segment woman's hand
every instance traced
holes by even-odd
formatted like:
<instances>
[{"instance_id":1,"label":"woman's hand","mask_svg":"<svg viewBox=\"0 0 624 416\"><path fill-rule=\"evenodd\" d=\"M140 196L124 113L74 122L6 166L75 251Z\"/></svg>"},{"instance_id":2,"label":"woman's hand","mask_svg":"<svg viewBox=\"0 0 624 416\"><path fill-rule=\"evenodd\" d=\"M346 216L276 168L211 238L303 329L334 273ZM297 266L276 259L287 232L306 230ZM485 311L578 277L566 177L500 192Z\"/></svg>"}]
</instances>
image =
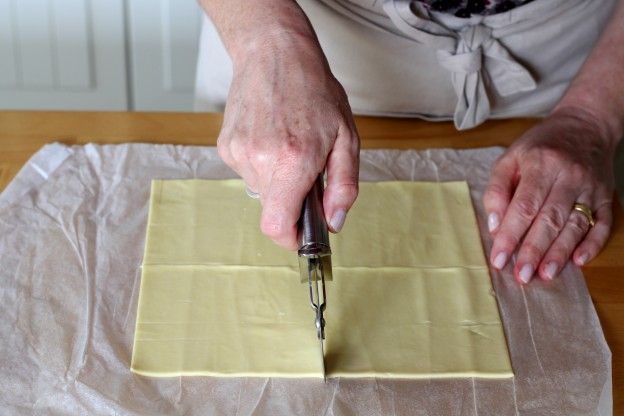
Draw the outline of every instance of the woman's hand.
<instances>
[{"instance_id":1,"label":"woman's hand","mask_svg":"<svg viewBox=\"0 0 624 416\"><path fill-rule=\"evenodd\" d=\"M489 184L484 195L484 203L488 219L488 226L495 237L489 260L495 268L501 269L506 265L515 249L519 248L514 268L514 276L519 282L526 283L537 273L543 280L551 280L558 274L570 257L580 267L597 255L608 239L612 223L612 201L614 188L613 161L614 141L609 138L608 132L587 113L576 109L566 108L557 111L521 136L499 159L493 168ZM574 203L584 203L592 210L596 225L591 228L587 218L573 208Z\"/></svg>"},{"instance_id":2,"label":"woman's hand","mask_svg":"<svg viewBox=\"0 0 624 416\"><path fill-rule=\"evenodd\" d=\"M290 31L274 32L264 38L255 40L246 47L239 47L234 58L234 75L225 110L223 127L218 139L218 151L223 160L242 177L251 191L259 193L262 206L260 225L262 232L283 247L294 250L297 246L297 222L300 215L302 203L317 176L327 168L327 185L324 196L324 211L330 230L337 233L342 227L346 215L358 194L359 139L344 89L333 76L315 37Z\"/></svg>"}]
</instances>

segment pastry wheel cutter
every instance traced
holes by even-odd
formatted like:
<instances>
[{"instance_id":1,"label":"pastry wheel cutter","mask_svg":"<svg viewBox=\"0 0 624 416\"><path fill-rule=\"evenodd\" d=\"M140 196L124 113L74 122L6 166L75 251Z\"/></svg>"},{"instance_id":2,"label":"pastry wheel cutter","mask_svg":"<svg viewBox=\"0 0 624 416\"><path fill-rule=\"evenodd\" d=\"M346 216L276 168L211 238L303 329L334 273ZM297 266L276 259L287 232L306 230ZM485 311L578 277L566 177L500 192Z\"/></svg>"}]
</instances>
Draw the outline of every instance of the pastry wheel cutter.
<instances>
[{"instance_id":1,"label":"pastry wheel cutter","mask_svg":"<svg viewBox=\"0 0 624 416\"><path fill-rule=\"evenodd\" d=\"M324 345L325 337L325 325L324 312L326 308L326 300L325 281L332 280L331 252L328 229L323 210L323 192L324 186L323 175L320 173L305 199L302 208L301 216L298 225L299 250L298 251L301 282L308 284L310 302L315 315L315 326L317 337L319 341L322 364L323 377L326 381Z\"/></svg>"}]
</instances>

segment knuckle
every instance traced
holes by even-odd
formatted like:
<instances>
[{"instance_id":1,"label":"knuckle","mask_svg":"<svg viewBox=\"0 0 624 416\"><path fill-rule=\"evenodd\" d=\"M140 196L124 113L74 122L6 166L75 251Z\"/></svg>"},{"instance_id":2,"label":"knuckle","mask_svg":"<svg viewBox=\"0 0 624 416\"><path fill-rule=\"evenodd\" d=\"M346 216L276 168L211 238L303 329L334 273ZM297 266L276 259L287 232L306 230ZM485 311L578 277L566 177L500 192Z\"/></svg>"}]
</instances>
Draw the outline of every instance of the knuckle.
<instances>
[{"instance_id":1,"label":"knuckle","mask_svg":"<svg viewBox=\"0 0 624 416\"><path fill-rule=\"evenodd\" d=\"M497 247L497 251L501 249L505 250L506 252L510 252L515 249L519 242L519 237L514 234L507 232L502 232L497 235L494 242L494 246Z\"/></svg>"},{"instance_id":2,"label":"knuckle","mask_svg":"<svg viewBox=\"0 0 624 416\"><path fill-rule=\"evenodd\" d=\"M606 228L608 233L613 224L613 202L610 196L609 198L599 203L595 212L595 216L597 221L596 226L602 226Z\"/></svg>"},{"instance_id":3,"label":"knuckle","mask_svg":"<svg viewBox=\"0 0 624 416\"><path fill-rule=\"evenodd\" d=\"M587 219L583 215L579 213L574 213L574 215L571 215L568 221L570 227L573 233L579 238L587 232L589 228L589 223Z\"/></svg>"},{"instance_id":4,"label":"knuckle","mask_svg":"<svg viewBox=\"0 0 624 416\"><path fill-rule=\"evenodd\" d=\"M226 164L231 165L232 165L232 159L231 159L229 150L226 146L226 145L218 143L217 147L217 151L219 156Z\"/></svg>"},{"instance_id":5,"label":"knuckle","mask_svg":"<svg viewBox=\"0 0 624 416\"><path fill-rule=\"evenodd\" d=\"M357 183L347 183L343 184L339 184L338 191L342 198L348 201L354 201L357 197L359 192L359 188Z\"/></svg>"},{"instance_id":6,"label":"knuckle","mask_svg":"<svg viewBox=\"0 0 624 416\"><path fill-rule=\"evenodd\" d=\"M495 183L491 183L487 186L484 196L485 194L484 198L503 198L507 196L508 192L504 187L499 184Z\"/></svg>"},{"instance_id":7,"label":"knuckle","mask_svg":"<svg viewBox=\"0 0 624 416\"><path fill-rule=\"evenodd\" d=\"M532 220L538 213L540 208L540 204L536 198L530 196L526 196L518 199L517 204L517 209L518 213L523 219L528 220Z\"/></svg>"},{"instance_id":8,"label":"knuckle","mask_svg":"<svg viewBox=\"0 0 624 416\"><path fill-rule=\"evenodd\" d=\"M557 149L552 148L548 147L540 147L536 149L541 155L541 159L545 165L550 165L557 164L561 163L562 159L561 152Z\"/></svg>"},{"instance_id":9,"label":"knuckle","mask_svg":"<svg viewBox=\"0 0 624 416\"><path fill-rule=\"evenodd\" d=\"M244 140L230 140L229 143L229 150L231 154L234 159L239 160L245 157L246 151L246 144Z\"/></svg>"},{"instance_id":10,"label":"knuckle","mask_svg":"<svg viewBox=\"0 0 624 416\"><path fill-rule=\"evenodd\" d=\"M567 169L568 175L573 184L577 186L586 181L588 172L585 167L578 163L572 163Z\"/></svg>"},{"instance_id":11,"label":"knuckle","mask_svg":"<svg viewBox=\"0 0 624 416\"><path fill-rule=\"evenodd\" d=\"M567 222L568 216L561 207L553 206L545 207L538 215L538 220L546 226L550 230L558 234L563 228Z\"/></svg>"},{"instance_id":12,"label":"knuckle","mask_svg":"<svg viewBox=\"0 0 624 416\"><path fill-rule=\"evenodd\" d=\"M360 148L361 150L361 144L359 136L357 132L357 130L350 135L350 151L352 155L359 158Z\"/></svg>"},{"instance_id":13,"label":"knuckle","mask_svg":"<svg viewBox=\"0 0 624 416\"><path fill-rule=\"evenodd\" d=\"M574 241L574 239L568 238L560 238L554 243L548 251L547 256L548 257L553 259L560 260L559 263L562 264L569 259L573 251L576 246L578 241Z\"/></svg>"},{"instance_id":14,"label":"knuckle","mask_svg":"<svg viewBox=\"0 0 624 416\"><path fill-rule=\"evenodd\" d=\"M588 240L595 241L600 248L606 244L609 239L610 233L610 227L606 224L597 223L591 231L591 236L588 237Z\"/></svg>"},{"instance_id":15,"label":"knuckle","mask_svg":"<svg viewBox=\"0 0 624 416\"><path fill-rule=\"evenodd\" d=\"M588 247L588 252L592 253L595 255L599 253L604 245L605 241L597 241L596 239L593 239L589 240L587 245Z\"/></svg>"},{"instance_id":16,"label":"knuckle","mask_svg":"<svg viewBox=\"0 0 624 416\"><path fill-rule=\"evenodd\" d=\"M572 250L570 249L565 248L560 248L555 250L554 250L549 253L549 261L556 261L559 265L565 264L572 255Z\"/></svg>"},{"instance_id":17,"label":"knuckle","mask_svg":"<svg viewBox=\"0 0 624 416\"><path fill-rule=\"evenodd\" d=\"M545 141L542 141L533 148L534 156L541 161L541 165L549 167L548 166L560 167L568 163L570 157L568 151L555 142L548 140Z\"/></svg>"},{"instance_id":18,"label":"knuckle","mask_svg":"<svg viewBox=\"0 0 624 416\"><path fill-rule=\"evenodd\" d=\"M244 140L237 141L238 152L247 156L248 157L258 154L260 150L255 140L248 139Z\"/></svg>"},{"instance_id":19,"label":"knuckle","mask_svg":"<svg viewBox=\"0 0 624 416\"><path fill-rule=\"evenodd\" d=\"M542 264L547 264L552 261L554 261L560 265L563 265L570 257L572 253L571 249L564 246L558 245L553 247L547 252L542 261Z\"/></svg>"},{"instance_id":20,"label":"knuckle","mask_svg":"<svg viewBox=\"0 0 624 416\"><path fill-rule=\"evenodd\" d=\"M495 161L492 168L494 170L498 169L502 167L509 162L514 159L515 155L513 154L517 152L517 148L516 147L515 149L513 145L512 146L506 149L505 152L500 155Z\"/></svg>"},{"instance_id":21,"label":"knuckle","mask_svg":"<svg viewBox=\"0 0 624 416\"><path fill-rule=\"evenodd\" d=\"M612 225L611 222L603 222L599 221L595 224L594 229L596 230L596 234L602 239L605 241L607 240L611 232Z\"/></svg>"},{"instance_id":22,"label":"knuckle","mask_svg":"<svg viewBox=\"0 0 624 416\"><path fill-rule=\"evenodd\" d=\"M281 222L277 221L273 219L262 218L260 224L261 232L265 235L272 239L278 239L284 235L284 228Z\"/></svg>"},{"instance_id":23,"label":"knuckle","mask_svg":"<svg viewBox=\"0 0 624 416\"><path fill-rule=\"evenodd\" d=\"M280 158L284 160L291 161L297 161L301 159L305 153L305 146L302 140L298 136L292 135L287 135L284 139L281 145L280 150Z\"/></svg>"},{"instance_id":24,"label":"knuckle","mask_svg":"<svg viewBox=\"0 0 624 416\"><path fill-rule=\"evenodd\" d=\"M539 259L543 256L544 252L540 247L531 241L524 241L521 248L521 252L527 257L533 259Z\"/></svg>"},{"instance_id":25,"label":"knuckle","mask_svg":"<svg viewBox=\"0 0 624 416\"><path fill-rule=\"evenodd\" d=\"M229 144L231 138L229 132L226 132L223 128L219 133L218 137L217 138L217 147L227 147Z\"/></svg>"},{"instance_id":26,"label":"knuckle","mask_svg":"<svg viewBox=\"0 0 624 416\"><path fill-rule=\"evenodd\" d=\"M264 166L270 158L270 152L266 149L262 148L256 141L252 140L248 140L243 146L242 156L254 166L258 168Z\"/></svg>"}]
</instances>

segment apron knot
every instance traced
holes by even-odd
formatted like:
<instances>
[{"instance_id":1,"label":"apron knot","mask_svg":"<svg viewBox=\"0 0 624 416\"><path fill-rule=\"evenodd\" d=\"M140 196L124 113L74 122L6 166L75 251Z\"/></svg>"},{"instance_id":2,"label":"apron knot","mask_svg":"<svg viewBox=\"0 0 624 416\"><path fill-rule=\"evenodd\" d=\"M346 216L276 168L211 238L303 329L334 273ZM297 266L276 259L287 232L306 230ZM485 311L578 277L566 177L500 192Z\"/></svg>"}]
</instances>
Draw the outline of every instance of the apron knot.
<instances>
[{"instance_id":1,"label":"apron knot","mask_svg":"<svg viewBox=\"0 0 624 416\"><path fill-rule=\"evenodd\" d=\"M415 13L408 0L384 0L384 9L397 28L414 41L437 50L436 56L440 65L451 72L451 80L457 96L457 102L454 114L455 127L461 130L474 127L487 119L491 110L489 88L493 88L501 96L507 96L521 92L535 90L536 84L530 72L514 59L493 35L491 28L481 24L466 26L457 32Z\"/></svg>"},{"instance_id":2,"label":"apron knot","mask_svg":"<svg viewBox=\"0 0 624 416\"><path fill-rule=\"evenodd\" d=\"M458 72L468 74L474 73L480 71L482 67L483 57L483 47L487 47L487 41L491 41L491 29L480 25L478 26L471 26L466 28L459 33L459 38L457 42L456 50L453 53L446 50L437 50L437 56L438 62L446 69L452 72Z\"/></svg>"},{"instance_id":3,"label":"apron knot","mask_svg":"<svg viewBox=\"0 0 624 416\"><path fill-rule=\"evenodd\" d=\"M488 87L493 87L499 95L506 96L520 92L533 90L537 87L535 81L527 69L517 62L498 41L492 35L492 30L484 25L467 26L459 32L455 51L438 50L436 54L439 64L452 73L451 78L458 100L454 115L454 121L457 128L461 130L470 128L482 123L489 117L491 109Z\"/></svg>"}]
</instances>

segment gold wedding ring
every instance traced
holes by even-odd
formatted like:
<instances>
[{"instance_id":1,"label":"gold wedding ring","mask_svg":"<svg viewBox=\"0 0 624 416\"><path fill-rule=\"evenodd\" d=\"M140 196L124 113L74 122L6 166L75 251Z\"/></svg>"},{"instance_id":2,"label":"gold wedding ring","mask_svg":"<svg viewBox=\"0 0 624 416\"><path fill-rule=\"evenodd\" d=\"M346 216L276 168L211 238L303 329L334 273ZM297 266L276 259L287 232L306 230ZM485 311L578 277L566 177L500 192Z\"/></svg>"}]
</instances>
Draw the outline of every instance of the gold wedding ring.
<instances>
[{"instance_id":1,"label":"gold wedding ring","mask_svg":"<svg viewBox=\"0 0 624 416\"><path fill-rule=\"evenodd\" d=\"M580 203L576 202L573 206L573 211L576 211L582 214L588 221L590 226L593 227L595 223L592 211L587 205Z\"/></svg>"}]
</instances>

